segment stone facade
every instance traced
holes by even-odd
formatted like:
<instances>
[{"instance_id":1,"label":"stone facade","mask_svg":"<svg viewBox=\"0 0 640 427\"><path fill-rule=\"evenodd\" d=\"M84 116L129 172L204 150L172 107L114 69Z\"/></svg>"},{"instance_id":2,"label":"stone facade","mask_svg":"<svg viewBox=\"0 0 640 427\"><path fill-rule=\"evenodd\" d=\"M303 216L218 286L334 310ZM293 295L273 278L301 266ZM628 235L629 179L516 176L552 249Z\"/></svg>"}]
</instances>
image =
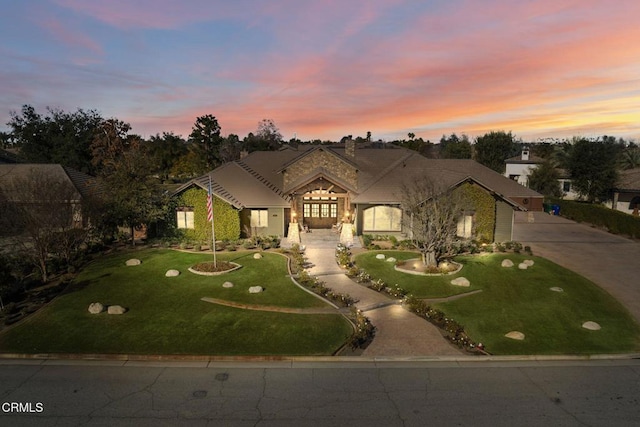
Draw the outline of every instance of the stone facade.
<instances>
[{"instance_id":1,"label":"stone facade","mask_svg":"<svg viewBox=\"0 0 640 427\"><path fill-rule=\"evenodd\" d=\"M302 177L317 169L322 168L326 172L338 178L355 189L357 189L357 169L352 165L346 162L335 155L321 149L319 149L300 159L294 163L288 166L284 173L283 179L285 188L288 188Z\"/></svg>"}]
</instances>

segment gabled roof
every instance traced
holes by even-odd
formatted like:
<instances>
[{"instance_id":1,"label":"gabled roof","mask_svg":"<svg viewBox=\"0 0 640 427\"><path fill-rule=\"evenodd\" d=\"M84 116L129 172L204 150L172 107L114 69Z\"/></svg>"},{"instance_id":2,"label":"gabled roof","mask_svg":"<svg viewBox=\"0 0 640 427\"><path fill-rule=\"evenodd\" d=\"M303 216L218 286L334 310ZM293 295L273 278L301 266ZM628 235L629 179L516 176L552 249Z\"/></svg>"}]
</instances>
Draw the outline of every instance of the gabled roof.
<instances>
[{"instance_id":1,"label":"gabled roof","mask_svg":"<svg viewBox=\"0 0 640 427\"><path fill-rule=\"evenodd\" d=\"M640 192L640 168L634 168L636 169L631 169L620 172L617 184L615 189L619 191L625 191Z\"/></svg>"},{"instance_id":2,"label":"gabled roof","mask_svg":"<svg viewBox=\"0 0 640 427\"><path fill-rule=\"evenodd\" d=\"M10 199L18 200L18 196L10 194L7 190L11 188L14 181L28 179L33 172L44 175L47 179L51 179L69 182L77 192L78 199L100 194L101 190L95 178L71 168L65 167L59 164L0 164L0 188L4 188Z\"/></svg>"},{"instance_id":3,"label":"gabled roof","mask_svg":"<svg viewBox=\"0 0 640 427\"><path fill-rule=\"evenodd\" d=\"M544 163L545 159L541 157L531 154L529 154L529 158L527 159L523 159L521 155L509 158L505 160L505 163L510 164L537 164Z\"/></svg>"}]
</instances>

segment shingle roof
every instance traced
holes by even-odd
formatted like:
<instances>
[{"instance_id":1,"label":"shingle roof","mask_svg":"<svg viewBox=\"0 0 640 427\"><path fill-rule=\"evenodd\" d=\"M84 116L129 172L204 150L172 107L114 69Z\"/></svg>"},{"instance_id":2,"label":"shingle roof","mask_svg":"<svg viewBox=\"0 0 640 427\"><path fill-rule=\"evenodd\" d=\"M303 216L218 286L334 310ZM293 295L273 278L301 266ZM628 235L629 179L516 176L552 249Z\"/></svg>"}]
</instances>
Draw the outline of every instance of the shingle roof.
<instances>
[{"instance_id":1,"label":"shingle roof","mask_svg":"<svg viewBox=\"0 0 640 427\"><path fill-rule=\"evenodd\" d=\"M34 171L45 175L49 178L68 182L76 189L78 198L85 197L100 193L100 188L97 184L95 178L70 168L64 167L59 164L0 164L0 188L4 188L5 193L12 199L17 200L18 195L12 195L6 190L13 187L13 182L28 179Z\"/></svg>"},{"instance_id":2,"label":"shingle roof","mask_svg":"<svg viewBox=\"0 0 640 427\"><path fill-rule=\"evenodd\" d=\"M640 191L640 168L631 169L620 172L619 178L616 187L617 190L636 191Z\"/></svg>"}]
</instances>

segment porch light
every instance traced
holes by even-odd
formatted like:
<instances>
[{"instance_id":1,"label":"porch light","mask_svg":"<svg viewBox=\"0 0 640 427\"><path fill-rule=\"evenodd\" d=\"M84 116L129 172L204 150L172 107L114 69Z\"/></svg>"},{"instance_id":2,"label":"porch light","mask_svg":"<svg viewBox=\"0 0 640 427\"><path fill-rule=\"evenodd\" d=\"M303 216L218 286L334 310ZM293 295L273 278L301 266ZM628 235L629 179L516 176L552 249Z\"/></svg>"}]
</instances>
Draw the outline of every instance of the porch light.
<instances>
[{"instance_id":1,"label":"porch light","mask_svg":"<svg viewBox=\"0 0 640 427\"><path fill-rule=\"evenodd\" d=\"M291 215L292 219L292 222L296 222L297 217L297 213L294 211L293 210Z\"/></svg>"}]
</instances>

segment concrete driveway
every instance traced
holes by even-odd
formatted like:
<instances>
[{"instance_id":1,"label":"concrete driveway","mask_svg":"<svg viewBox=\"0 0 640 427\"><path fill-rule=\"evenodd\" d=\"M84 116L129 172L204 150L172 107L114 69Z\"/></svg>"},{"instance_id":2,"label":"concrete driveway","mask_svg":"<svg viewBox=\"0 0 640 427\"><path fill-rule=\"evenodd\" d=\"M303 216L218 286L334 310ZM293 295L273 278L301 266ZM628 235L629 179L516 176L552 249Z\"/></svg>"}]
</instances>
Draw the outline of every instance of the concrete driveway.
<instances>
[{"instance_id":1,"label":"concrete driveway","mask_svg":"<svg viewBox=\"0 0 640 427\"><path fill-rule=\"evenodd\" d=\"M556 216L552 216L542 212L534 212L534 222L527 222L527 213L517 212L514 224L514 240L531 247L535 255L542 256L591 280L612 295L627 308L636 320L640 323L640 242L618 236Z\"/></svg>"}]
</instances>

